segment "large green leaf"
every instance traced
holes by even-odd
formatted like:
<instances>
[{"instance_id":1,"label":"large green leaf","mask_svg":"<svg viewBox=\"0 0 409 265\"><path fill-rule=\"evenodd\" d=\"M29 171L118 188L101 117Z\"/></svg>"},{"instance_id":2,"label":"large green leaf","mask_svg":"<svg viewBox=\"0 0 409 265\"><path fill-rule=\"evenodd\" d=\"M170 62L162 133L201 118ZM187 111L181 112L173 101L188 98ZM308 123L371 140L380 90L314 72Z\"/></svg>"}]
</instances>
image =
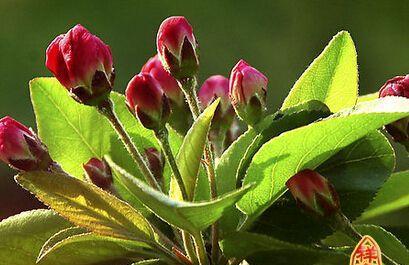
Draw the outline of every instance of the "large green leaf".
<instances>
[{"instance_id":1,"label":"large green leaf","mask_svg":"<svg viewBox=\"0 0 409 265\"><path fill-rule=\"evenodd\" d=\"M182 145L176 158L176 162L178 167L186 189L187 195L189 201L193 200L198 174L203 153L207 139L208 133L214 113L219 103L219 100L217 100L209 106L195 121L191 128L188 132L183 141ZM172 177L170 189L170 197L182 200L182 197L176 180Z\"/></svg>"},{"instance_id":2,"label":"large green leaf","mask_svg":"<svg viewBox=\"0 0 409 265\"><path fill-rule=\"evenodd\" d=\"M0 265L35 265L38 254L40 251L41 247L48 238L60 230L70 227L71 224L50 210L34 210L32 211L24 212L4 220L0 224ZM52 265L56 264L55 261L43 264Z\"/></svg>"},{"instance_id":3,"label":"large green leaf","mask_svg":"<svg viewBox=\"0 0 409 265\"><path fill-rule=\"evenodd\" d=\"M130 190L137 197L155 214L168 223L192 233L203 230L220 218L228 208L233 207L236 202L248 191L250 187L245 187L237 191L225 195L215 200L207 202L186 202L173 199L158 191L153 189L141 181L135 178L116 164L108 157L106 159L113 170L120 174Z\"/></svg>"},{"instance_id":4,"label":"large green leaf","mask_svg":"<svg viewBox=\"0 0 409 265\"><path fill-rule=\"evenodd\" d=\"M340 198L342 211L352 220L359 216L372 200L378 190L390 175L394 167L394 152L387 139L380 132L374 131L365 137L351 144L343 149L320 166L316 170L331 181L334 185ZM275 203L271 206L260 216L252 227L252 231L269 235L279 239L299 243L310 243L315 242L331 233L331 229L319 222L315 218L311 218L297 208L295 202L291 195L287 192L279 202Z\"/></svg>"},{"instance_id":5,"label":"large green leaf","mask_svg":"<svg viewBox=\"0 0 409 265\"><path fill-rule=\"evenodd\" d=\"M389 97L362 103L352 109L338 113L320 121L282 134L266 143L254 157L244 180L244 184L254 182L259 184L238 202L239 209L248 215L247 224L249 224L286 192L285 182L296 173L307 168L314 169L345 147L384 125L409 115L409 99L394 97Z\"/></svg>"},{"instance_id":6,"label":"large green leaf","mask_svg":"<svg viewBox=\"0 0 409 265\"><path fill-rule=\"evenodd\" d=\"M54 78L35 78L30 83L30 90L32 102L36 118L39 135L42 140L47 146L53 159L59 163L65 171L74 176L79 178L83 178L83 173L82 164L86 163L91 157L96 157L100 158L107 154L109 154L122 163L120 165L136 176L141 176L135 164L105 117L102 116L95 108L83 105L78 103L69 96L65 88ZM111 98L114 103L114 109L122 123L133 138L136 145L140 148L145 148L157 145L152 132L144 128L130 113L126 107L124 97L116 93L111 93ZM115 183L118 192L124 199L129 200L135 207L140 207L140 202L131 200L132 198L124 190L120 184Z\"/></svg>"},{"instance_id":7,"label":"large green leaf","mask_svg":"<svg viewBox=\"0 0 409 265\"><path fill-rule=\"evenodd\" d=\"M145 218L132 207L114 196L100 189L94 185L63 174L46 172L28 172L16 175L16 181L22 186L33 193L43 202L48 205L61 215L80 227L83 227L97 234L126 239L130 239L146 241L153 239L154 235L152 228Z\"/></svg>"},{"instance_id":8,"label":"large green leaf","mask_svg":"<svg viewBox=\"0 0 409 265\"><path fill-rule=\"evenodd\" d=\"M333 113L345 108L354 106L357 100L358 92L358 76L357 55L353 41L349 33L345 31L341 31L333 38L324 50L313 62L297 81L284 102L282 108L287 108L309 100L318 100L326 104Z\"/></svg>"},{"instance_id":9,"label":"large green leaf","mask_svg":"<svg viewBox=\"0 0 409 265\"><path fill-rule=\"evenodd\" d=\"M154 253L148 249L151 249L147 244L135 241L132 241L97 235L85 232L80 228L69 228L59 232L54 235L44 244L37 260L38 264L47 264L52 261L58 261L58 265L68 265L73 264L80 265L103 264L129 264L129 262L148 257L155 257Z\"/></svg>"},{"instance_id":10,"label":"large green leaf","mask_svg":"<svg viewBox=\"0 0 409 265\"><path fill-rule=\"evenodd\" d=\"M348 258L345 254L332 251L309 247L301 245L293 244L263 235L245 232L239 232L230 235L226 238L222 240L220 244L224 254L228 257L244 258L247 260L255 260L250 264L304 264L302 265L315 264L321 261L327 261L323 264L346 264Z\"/></svg>"},{"instance_id":11,"label":"large green leaf","mask_svg":"<svg viewBox=\"0 0 409 265\"><path fill-rule=\"evenodd\" d=\"M216 168L216 176L218 187L218 193L222 194L236 189L236 185L240 182L251 160L255 154L263 144L272 138L286 131L309 124L320 118L326 117L330 114L328 108L322 103L318 101L310 101L290 108L285 111L267 117L255 128L251 128L234 142L223 154ZM220 226L222 231L222 235L233 231L237 227L240 214L236 208L232 208L220 221Z\"/></svg>"},{"instance_id":12,"label":"large green leaf","mask_svg":"<svg viewBox=\"0 0 409 265\"><path fill-rule=\"evenodd\" d=\"M402 172L394 173L382 187L373 201L368 208L357 221L357 223L375 223L380 225L401 226L409 226L408 217L409 219L409 171L404 171Z\"/></svg>"},{"instance_id":13,"label":"large green leaf","mask_svg":"<svg viewBox=\"0 0 409 265\"><path fill-rule=\"evenodd\" d=\"M369 235L374 238L380 247L381 251L392 259L399 264L409 264L409 250L392 234L381 227L373 225L356 225L355 228L363 235ZM340 247L344 247L346 246L350 247L348 254L352 252L355 246L359 242L355 242L345 235L337 232L324 240L324 243L330 246ZM384 262L387 260L383 260Z\"/></svg>"},{"instance_id":14,"label":"large green leaf","mask_svg":"<svg viewBox=\"0 0 409 265\"><path fill-rule=\"evenodd\" d=\"M30 89L32 102L36 118L39 136L47 146L53 159L60 163L64 170L75 177L82 178L83 175L82 164L86 162L92 157L101 157L107 154L120 158L122 162L121 165L131 171L135 166L116 134L105 117L99 114L95 108L83 105L78 103L69 96L65 88L54 78L35 78L30 83ZM112 100L114 101L115 111L123 124L130 134L134 136L136 145L141 148L157 145L150 130L145 129L129 112L126 107L124 96L112 92Z\"/></svg>"}]
</instances>

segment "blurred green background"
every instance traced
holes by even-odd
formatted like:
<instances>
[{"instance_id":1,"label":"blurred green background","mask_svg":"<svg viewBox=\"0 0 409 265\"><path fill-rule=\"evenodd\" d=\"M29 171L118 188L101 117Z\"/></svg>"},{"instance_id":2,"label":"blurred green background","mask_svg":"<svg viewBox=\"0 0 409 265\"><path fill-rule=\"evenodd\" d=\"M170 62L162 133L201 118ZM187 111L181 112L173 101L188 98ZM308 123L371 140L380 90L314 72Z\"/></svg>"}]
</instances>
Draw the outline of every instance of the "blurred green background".
<instances>
[{"instance_id":1,"label":"blurred green background","mask_svg":"<svg viewBox=\"0 0 409 265\"><path fill-rule=\"evenodd\" d=\"M34 77L51 75L44 66L46 46L55 36L66 31L75 24L81 23L111 46L117 73L116 90L123 91L128 81L155 52L155 40L157 28L163 19L172 15L182 15L187 17L193 26L200 45L201 61L200 81L213 74L227 75L234 64L242 57L269 77L269 103L272 109L279 107L292 85L310 63L337 32L344 29L351 33L357 47L360 76L360 94L374 92L391 76L409 73L409 1L303 1L299 0L273 1L249 1L241 0L219 1L105 1L97 0L93 1L77 0L66 1L44 0L0 0L0 89L2 93L0 100L0 116L9 115L26 124L34 127L35 123L29 96L28 81ZM26 208L37 206L29 195L19 189L12 179L13 172L1 164L0 169L0 219ZM403 157L398 164L399 169L407 169L409 160Z\"/></svg>"}]
</instances>

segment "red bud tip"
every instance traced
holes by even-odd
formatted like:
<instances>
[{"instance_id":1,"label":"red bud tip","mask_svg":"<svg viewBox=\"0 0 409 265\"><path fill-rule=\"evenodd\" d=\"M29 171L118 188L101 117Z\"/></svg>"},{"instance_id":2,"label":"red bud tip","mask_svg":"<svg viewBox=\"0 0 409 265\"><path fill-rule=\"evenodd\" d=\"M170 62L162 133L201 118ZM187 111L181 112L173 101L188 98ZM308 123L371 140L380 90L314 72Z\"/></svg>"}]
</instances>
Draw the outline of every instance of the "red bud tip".
<instances>
[{"instance_id":1,"label":"red bud tip","mask_svg":"<svg viewBox=\"0 0 409 265\"><path fill-rule=\"evenodd\" d=\"M126 96L126 102L129 109L138 117L140 121L146 128L155 130L163 127L166 123L170 114L170 109L168 99L163 92L159 83L159 82L150 75L145 73L140 73L132 78L127 87L125 92Z\"/></svg>"},{"instance_id":2,"label":"red bud tip","mask_svg":"<svg viewBox=\"0 0 409 265\"><path fill-rule=\"evenodd\" d=\"M199 63L197 51L198 46L191 26L185 17L180 16L168 17L163 21L159 28L157 36L157 51L165 69L173 75L178 80L195 76L198 70Z\"/></svg>"},{"instance_id":3,"label":"red bud tip","mask_svg":"<svg viewBox=\"0 0 409 265\"><path fill-rule=\"evenodd\" d=\"M55 76L60 82L64 86L68 89L76 100L82 103L90 105L96 104L99 98L106 96L112 89L114 78L113 62L111 52L109 46L105 45L98 37L93 35L86 29L82 26L78 24L66 33L58 36L54 39L48 47L46 53L46 66Z\"/></svg>"},{"instance_id":4,"label":"red bud tip","mask_svg":"<svg viewBox=\"0 0 409 265\"><path fill-rule=\"evenodd\" d=\"M47 170L53 161L52 161L46 148L39 139L36 134L20 123L9 117L5 117L0 120L0 160L16 169L24 171L43 170Z\"/></svg>"},{"instance_id":5,"label":"red bud tip","mask_svg":"<svg viewBox=\"0 0 409 265\"><path fill-rule=\"evenodd\" d=\"M313 170L306 169L296 174L287 181L286 185L295 199L299 207L315 215L322 217L327 217L332 215L339 211L340 205L338 195L330 182L325 178Z\"/></svg>"},{"instance_id":6,"label":"red bud tip","mask_svg":"<svg viewBox=\"0 0 409 265\"><path fill-rule=\"evenodd\" d=\"M238 116L249 124L255 124L261 119L264 114L266 102L266 95L268 79L263 74L243 60L240 60L231 71L229 83L229 94L232 104L235 109Z\"/></svg>"},{"instance_id":7,"label":"red bud tip","mask_svg":"<svg viewBox=\"0 0 409 265\"><path fill-rule=\"evenodd\" d=\"M100 160L96 158L92 158L85 164L83 164L84 172L85 170L86 175L92 183L101 188L105 190L110 190L113 180L111 169L105 160Z\"/></svg>"}]
</instances>

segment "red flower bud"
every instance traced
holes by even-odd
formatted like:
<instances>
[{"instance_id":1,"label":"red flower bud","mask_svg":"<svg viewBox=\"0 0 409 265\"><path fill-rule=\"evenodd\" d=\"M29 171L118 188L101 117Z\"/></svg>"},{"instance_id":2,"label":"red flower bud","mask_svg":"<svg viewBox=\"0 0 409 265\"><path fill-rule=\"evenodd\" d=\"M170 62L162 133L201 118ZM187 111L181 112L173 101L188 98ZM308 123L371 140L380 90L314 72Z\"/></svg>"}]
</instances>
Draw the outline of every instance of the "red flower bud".
<instances>
[{"instance_id":1,"label":"red flower bud","mask_svg":"<svg viewBox=\"0 0 409 265\"><path fill-rule=\"evenodd\" d=\"M340 207L339 198L332 184L325 178L313 170L306 169L298 173L289 179L286 183L286 185L295 199L299 207L317 216L324 217L328 217L333 215L339 211Z\"/></svg>"},{"instance_id":2,"label":"red flower bud","mask_svg":"<svg viewBox=\"0 0 409 265\"><path fill-rule=\"evenodd\" d=\"M163 172L165 164L165 161L161 152L159 152L156 148L153 147L145 149L145 156L147 160L149 169L151 170L154 176L159 182L160 184L163 180Z\"/></svg>"},{"instance_id":3,"label":"red flower bud","mask_svg":"<svg viewBox=\"0 0 409 265\"><path fill-rule=\"evenodd\" d=\"M54 39L48 47L46 53L46 66L55 76L60 82L64 86L69 90L74 98L78 101L85 104L92 105L97 103L99 98L106 97L112 89L114 78L113 60L109 46L105 45L98 37L93 35L86 29L82 26L78 24L66 33L58 36Z\"/></svg>"},{"instance_id":4,"label":"red flower bud","mask_svg":"<svg viewBox=\"0 0 409 265\"><path fill-rule=\"evenodd\" d=\"M243 60L240 60L231 71L229 83L229 94L231 102L239 117L251 125L256 123L261 119L264 114L266 101L266 92L268 80L263 74L256 69L252 67Z\"/></svg>"},{"instance_id":5,"label":"red flower bud","mask_svg":"<svg viewBox=\"0 0 409 265\"><path fill-rule=\"evenodd\" d=\"M387 81L381 88L379 93L379 97L392 96L397 96L409 98L409 75L405 75L407 76L397 76Z\"/></svg>"},{"instance_id":6,"label":"red flower bud","mask_svg":"<svg viewBox=\"0 0 409 265\"><path fill-rule=\"evenodd\" d=\"M157 36L157 51L165 69L172 74L175 78L179 80L195 76L198 70L199 62L197 50L198 50L198 45L193 34L193 30L186 18L179 16L169 17L163 21L159 28Z\"/></svg>"},{"instance_id":7,"label":"red flower bud","mask_svg":"<svg viewBox=\"0 0 409 265\"><path fill-rule=\"evenodd\" d=\"M85 171L86 175L92 183L101 188L105 190L111 190L112 182L113 184L113 179L111 170L109 166L105 161L106 160L100 160L96 158L91 158L86 164L82 164Z\"/></svg>"},{"instance_id":8,"label":"red flower bud","mask_svg":"<svg viewBox=\"0 0 409 265\"><path fill-rule=\"evenodd\" d=\"M149 74L156 79L159 83L162 89L168 98L175 103L180 106L184 104L184 97L182 91L179 86L177 82L163 67L158 55L153 56L155 57L150 58L142 68L140 73L145 73Z\"/></svg>"},{"instance_id":9,"label":"red flower bud","mask_svg":"<svg viewBox=\"0 0 409 265\"><path fill-rule=\"evenodd\" d=\"M398 96L402 97L409 98L409 75L404 76L398 76L391 79L386 82L381 88L379 92L379 96L380 98L388 96ZM400 143L404 145L409 152L409 117L401 119L385 126L386 129L395 141Z\"/></svg>"},{"instance_id":10,"label":"red flower bud","mask_svg":"<svg viewBox=\"0 0 409 265\"><path fill-rule=\"evenodd\" d=\"M1 160L16 169L24 171L41 170L47 170L53 161L52 161L47 150L35 133L20 123L9 117L5 117L0 120L0 160Z\"/></svg>"},{"instance_id":11,"label":"red flower bud","mask_svg":"<svg viewBox=\"0 0 409 265\"><path fill-rule=\"evenodd\" d=\"M167 96L163 92L159 83L151 75L144 73L140 73L132 78L125 91L127 104L128 108L138 117L140 121L146 128L155 130L163 127L166 123L170 114L170 109Z\"/></svg>"}]
</instances>

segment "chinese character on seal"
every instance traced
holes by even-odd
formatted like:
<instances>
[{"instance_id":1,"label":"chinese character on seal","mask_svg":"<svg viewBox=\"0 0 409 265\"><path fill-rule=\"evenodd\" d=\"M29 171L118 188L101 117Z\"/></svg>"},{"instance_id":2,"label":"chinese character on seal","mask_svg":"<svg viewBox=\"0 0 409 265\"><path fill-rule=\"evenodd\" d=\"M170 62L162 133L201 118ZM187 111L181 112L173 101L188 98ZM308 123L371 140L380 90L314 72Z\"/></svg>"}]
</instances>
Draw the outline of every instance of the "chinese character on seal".
<instances>
[{"instance_id":1,"label":"chinese character on seal","mask_svg":"<svg viewBox=\"0 0 409 265\"><path fill-rule=\"evenodd\" d=\"M371 237L365 234L356 246L350 257L350 265L382 265L381 251L379 246L375 240Z\"/></svg>"}]
</instances>

